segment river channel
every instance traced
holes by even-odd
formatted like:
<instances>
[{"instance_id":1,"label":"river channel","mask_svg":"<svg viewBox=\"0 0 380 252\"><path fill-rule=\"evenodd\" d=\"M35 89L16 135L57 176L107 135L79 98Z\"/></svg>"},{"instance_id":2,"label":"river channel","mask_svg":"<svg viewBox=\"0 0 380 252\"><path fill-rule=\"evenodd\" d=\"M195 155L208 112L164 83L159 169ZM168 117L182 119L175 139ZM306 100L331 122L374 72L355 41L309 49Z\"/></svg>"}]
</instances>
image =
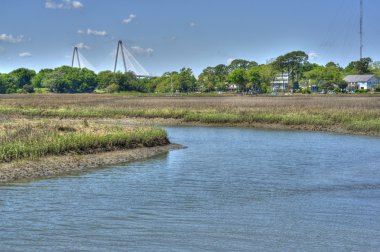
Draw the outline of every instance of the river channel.
<instances>
[{"instance_id":1,"label":"river channel","mask_svg":"<svg viewBox=\"0 0 380 252\"><path fill-rule=\"evenodd\" d=\"M311 132L261 130L234 128L168 127L168 132L172 142L183 144L188 147L153 159L62 177L0 186L0 251L378 251L380 247L380 139L376 138Z\"/></svg>"}]
</instances>

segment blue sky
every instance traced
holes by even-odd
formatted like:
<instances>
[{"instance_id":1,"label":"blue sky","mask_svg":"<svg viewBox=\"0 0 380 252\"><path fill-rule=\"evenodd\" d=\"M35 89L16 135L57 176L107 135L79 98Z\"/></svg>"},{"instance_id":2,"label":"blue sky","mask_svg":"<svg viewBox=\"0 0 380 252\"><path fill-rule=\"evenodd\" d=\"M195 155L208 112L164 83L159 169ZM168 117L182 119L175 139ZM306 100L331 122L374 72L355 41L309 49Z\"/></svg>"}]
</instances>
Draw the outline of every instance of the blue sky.
<instances>
[{"instance_id":1,"label":"blue sky","mask_svg":"<svg viewBox=\"0 0 380 252\"><path fill-rule=\"evenodd\" d=\"M359 0L195 0L1 0L0 7L0 72L7 72L20 67L25 67L33 69L50 68L70 64L73 46L78 44L81 54L94 66L96 71L112 70L114 62L113 54L119 39L123 40L126 47L151 74L157 75L167 71L178 70L183 67L191 67L197 75L204 68L222 63L227 64L231 59L242 58L263 63L270 59L293 50L302 50L310 54L310 61L322 64L332 60L343 66L359 58ZM378 13L380 9L380 0L365 0L365 15L364 56L369 56L376 60L380 60L380 19Z\"/></svg>"}]
</instances>

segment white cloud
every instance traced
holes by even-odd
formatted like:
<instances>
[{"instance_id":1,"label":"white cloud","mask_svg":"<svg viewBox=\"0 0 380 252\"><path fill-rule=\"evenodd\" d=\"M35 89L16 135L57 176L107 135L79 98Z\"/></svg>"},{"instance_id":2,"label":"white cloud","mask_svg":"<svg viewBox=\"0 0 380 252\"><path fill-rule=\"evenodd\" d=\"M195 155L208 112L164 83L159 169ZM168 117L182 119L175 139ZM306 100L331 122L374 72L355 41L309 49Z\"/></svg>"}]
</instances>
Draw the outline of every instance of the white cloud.
<instances>
[{"instance_id":1,"label":"white cloud","mask_svg":"<svg viewBox=\"0 0 380 252\"><path fill-rule=\"evenodd\" d=\"M133 55L151 56L154 53L154 49L150 48L144 48L137 46L132 46L134 47L130 47L129 50Z\"/></svg>"},{"instance_id":2,"label":"white cloud","mask_svg":"<svg viewBox=\"0 0 380 252\"><path fill-rule=\"evenodd\" d=\"M78 9L78 8L82 8L83 6L84 5L80 2L78 1L72 1L72 4L73 8Z\"/></svg>"},{"instance_id":3,"label":"white cloud","mask_svg":"<svg viewBox=\"0 0 380 252\"><path fill-rule=\"evenodd\" d=\"M122 20L124 21L121 21L125 24L128 24L132 22L137 16L134 14L130 14L128 18Z\"/></svg>"},{"instance_id":4,"label":"white cloud","mask_svg":"<svg viewBox=\"0 0 380 252\"><path fill-rule=\"evenodd\" d=\"M194 22L190 22L189 26L193 28L194 27L196 27L196 23Z\"/></svg>"},{"instance_id":5,"label":"white cloud","mask_svg":"<svg viewBox=\"0 0 380 252\"><path fill-rule=\"evenodd\" d=\"M91 49L91 47L82 42L77 44L74 46L80 49L84 49L87 50Z\"/></svg>"},{"instance_id":6,"label":"white cloud","mask_svg":"<svg viewBox=\"0 0 380 252\"><path fill-rule=\"evenodd\" d=\"M308 52L309 59L313 60L314 59L319 58L319 54L315 52L310 52L309 54Z\"/></svg>"},{"instance_id":7,"label":"white cloud","mask_svg":"<svg viewBox=\"0 0 380 252\"><path fill-rule=\"evenodd\" d=\"M86 33L82 30L78 30L77 33L79 34L83 34Z\"/></svg>"},{"instance_id":8,"label":"white cloud","mask_svg":"<svg viewBox=\"0 0 380 252\"><path fill-rule=\"evenodd\" d=\"M29 52L21 52L23 53L19 53L19 57L30 57L33 55Z\"/></svg>"},{"instance_id":9,"label":"white cloud","mask_svg":"<svg viewBox=\"0 0 380 252\"><path fill-rule=\"evenodd\" d=\"M62 0L61 2L57 2L50 0L46 0L45 3L45 8L50 9L78 9L83 8L83 4L79 1L73 0Z\"/></svg>"},{"instance_id":10,"label":"white cloud","mask_svg":"<svg viewBox=\"0 0 380 252\"><path fill-rule=\"evenodd\" d=\"M235 59L234 58L230 58L227 60L227 64L230 65Z\"/></svg>"},{"instance_id":11,"label":"white cloud","mask_svg":"<svg viewBox=\"0 0 380 252\"><path fill-rule=\"evenodd\" d=\"M102 36L107 36L107 32L103 30L104 31L100 31L89 29L88 28L86 33L89 35Z\"/></svg>"},{"instance_id":12,"label":"white cloud","mask_svg":"<svg viewBox=\"0 0 380 252\"><path fill-rule=\"evenodd\" d=\"M0 42L3 41L1 42L15 43L19 43L23 41L24 41L24 37L23 35L15 36L14 36L10 34L9 35L7 34L0 34Z\"/></svg>"}]
</instances>

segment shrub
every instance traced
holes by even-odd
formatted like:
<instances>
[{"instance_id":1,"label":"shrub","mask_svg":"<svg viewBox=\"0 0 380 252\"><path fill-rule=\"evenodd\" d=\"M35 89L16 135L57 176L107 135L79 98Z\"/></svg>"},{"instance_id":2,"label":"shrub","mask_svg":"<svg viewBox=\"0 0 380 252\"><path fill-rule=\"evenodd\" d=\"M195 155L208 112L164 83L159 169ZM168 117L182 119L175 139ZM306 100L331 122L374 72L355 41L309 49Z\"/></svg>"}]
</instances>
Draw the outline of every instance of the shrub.
<instances>
[{"instance_id":1,"label":"shrub","mask_svg":"<svg viewBox=\"0 0 380 252\"><path fill-rule=\"evenodd\" d=\"M23 87L23 91L26 93L34 93L34 88L32 84L28 84L30 85L24 85Z\"/></svg>"},{"instance_id":2,"label":"shrub","mask_svg":"<svg viewBox=\"0 0 380 252\"><path fill-rule=\"evenodd\" d=\"M374 89L375 92L380 92L380 84L379 84L375 86Z\"/></svg>"},{"instance_id":3,"label":"shrub","mask_svg":"<svg viewBox=\"0 0 380 252\"><path fill-rule=\"evenodd\" d=\"M119 85L115 84L113 84L109 85L106 89L106 92L111 93L119 92L120 88Z\"/></svg>"}]
</instances>

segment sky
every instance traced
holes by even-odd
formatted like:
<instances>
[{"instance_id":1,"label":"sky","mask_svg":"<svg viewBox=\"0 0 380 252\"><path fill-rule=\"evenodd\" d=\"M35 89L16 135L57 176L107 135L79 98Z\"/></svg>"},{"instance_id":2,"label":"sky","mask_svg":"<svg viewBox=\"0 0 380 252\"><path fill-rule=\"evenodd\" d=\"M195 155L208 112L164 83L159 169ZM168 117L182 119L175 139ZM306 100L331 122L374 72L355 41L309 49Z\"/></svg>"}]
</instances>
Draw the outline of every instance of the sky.
<instances>
[{"instance_id":1,"label":"sky","mask_svg":"<svg viewBox=\"0 0 380 252\"><path fill-rule=\"evenodd\" d=\"M113 70L115 53L118 40L122 40L125 46L151 75L159 75L168 71L177 71L183 67L192 68L195 74L199 74L205 67L228 63L235 59L245 59L262 63L294 50L302 50L309 54L311 62L322 64L333 61L345 66L350 62L359 58L359 0L0 0L0 72L5 73L20 67L25 67L37 70L71 64L71 59L74 45L78 47L81 55L90 63L84 65L96 71ZM380 61L380 19L378 13L380 6L380 0L364 0L364 56ZM117 69L122 70L121 63Z\"/></svg>"}]
</instances>

